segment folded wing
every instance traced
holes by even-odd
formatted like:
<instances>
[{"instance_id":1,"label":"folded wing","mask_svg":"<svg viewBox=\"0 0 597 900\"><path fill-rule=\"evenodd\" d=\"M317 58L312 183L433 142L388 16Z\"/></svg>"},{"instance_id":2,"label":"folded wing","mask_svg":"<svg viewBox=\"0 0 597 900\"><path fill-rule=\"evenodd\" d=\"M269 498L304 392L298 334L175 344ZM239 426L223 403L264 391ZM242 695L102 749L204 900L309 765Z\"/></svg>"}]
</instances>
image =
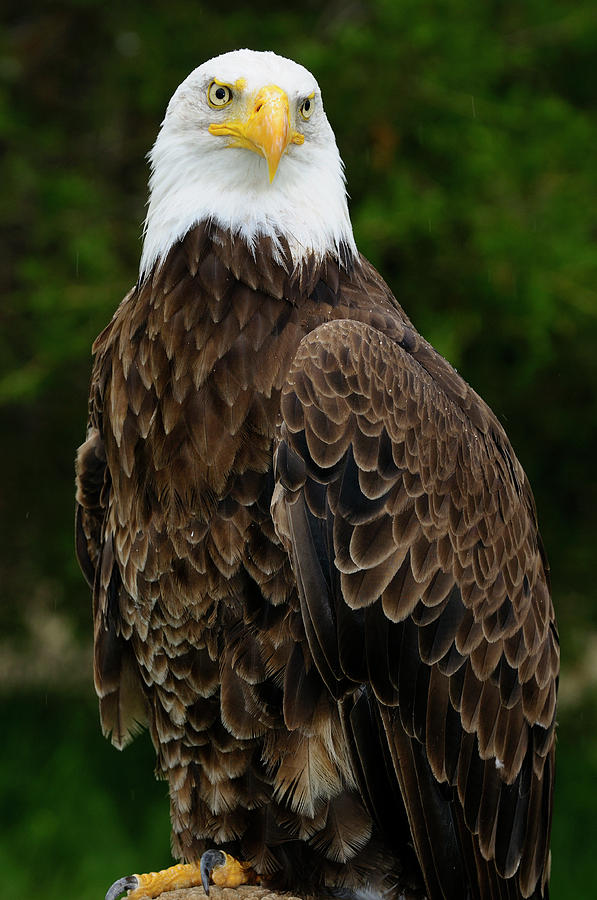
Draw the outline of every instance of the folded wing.
<instances>
[{"instance_id":1,"label":"folded wing","mask_svg":"<svg viewBox=\"0 0 597 900\"><path fill-rule=\"evenodd\" d=\"M310 651L326 686L343 706L346 738L352 746L362 794L374 817L387 830L387 799L398 786L430 900L462 897L466 882L472 898L547 897L553 776L554 724L559 651L545 562L529 484L496 417L451 367L409 327L398 322L391 337L364 323L340 319L317 328L302 340L282 394L282 417L276 463L277 490L272 508L276 526L291 554ZM385 770L372 775L363 722L369 727L373 717L383 737Z\"/></svg>"}]
</instances>

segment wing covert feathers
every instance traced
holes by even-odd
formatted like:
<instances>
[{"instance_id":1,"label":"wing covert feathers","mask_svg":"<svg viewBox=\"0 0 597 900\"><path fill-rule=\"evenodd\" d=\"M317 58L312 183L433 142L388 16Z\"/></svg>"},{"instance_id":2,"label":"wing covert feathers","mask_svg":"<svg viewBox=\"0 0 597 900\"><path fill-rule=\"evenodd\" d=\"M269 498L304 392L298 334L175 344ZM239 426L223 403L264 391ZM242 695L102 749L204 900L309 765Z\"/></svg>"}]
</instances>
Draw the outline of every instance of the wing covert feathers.
<instances>
[{"instance_id":1,"label":"wing covert feathers","mask_svg":"<svg viewBox=\"0 0 597 900\"><path fill-rule=\"evenodd\" d=\"M282 394L282 424L276 474L284 492L287 542L293 559L310 646L322 675L338 697L350 691L364 669L381 711L388 742L430 898L457 896L445 879L444 848L459 845L468 873L483 886L479 897L544 897L549 871L548 841L552 795L555 707L559 652L545 560L539 541L533 499L524 474L499 423L485 404L408 325L391 337L363 322L335 321L321 326L302 340Z\"/></svg>"}]
</instances>

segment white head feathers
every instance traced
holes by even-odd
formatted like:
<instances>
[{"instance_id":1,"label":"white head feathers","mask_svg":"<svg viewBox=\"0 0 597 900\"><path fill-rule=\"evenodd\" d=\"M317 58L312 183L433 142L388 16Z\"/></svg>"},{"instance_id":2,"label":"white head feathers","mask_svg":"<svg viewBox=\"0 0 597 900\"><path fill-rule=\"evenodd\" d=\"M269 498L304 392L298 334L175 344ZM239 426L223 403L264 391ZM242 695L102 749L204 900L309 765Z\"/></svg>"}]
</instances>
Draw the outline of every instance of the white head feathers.
<instances>
[{"instance_id":1,"label":"white head feathers","mask_svg":"<svg viewBox=\"0 0 597 900\"><path fill-rule=\"evenodd\" d=\"M311 253L321 258L328 252L338 253L341 244L356 253L347 206L343 168L331 127L325 115L317 82L303 66L273 53L239 50L214 58L194 70L173 94L151 155L150 195L141 263L141 278L149 272L155 262L196 223L207 219L244 237L250 246L260 235L284 235L289 243L295 265ZM231 147L229 140L209 132L209 126L231 111L214 108L208 101L208 90L213 81L234 86L232 103L246 104L266 85L276 84L287 95L290 126L304 136L304 144L290 142L281 160L272 184L269 179L266 159L242 147ZM307 120L300 115L300 107L306 98L312 98L311 114Z\"/></svg>"}]
</instances>

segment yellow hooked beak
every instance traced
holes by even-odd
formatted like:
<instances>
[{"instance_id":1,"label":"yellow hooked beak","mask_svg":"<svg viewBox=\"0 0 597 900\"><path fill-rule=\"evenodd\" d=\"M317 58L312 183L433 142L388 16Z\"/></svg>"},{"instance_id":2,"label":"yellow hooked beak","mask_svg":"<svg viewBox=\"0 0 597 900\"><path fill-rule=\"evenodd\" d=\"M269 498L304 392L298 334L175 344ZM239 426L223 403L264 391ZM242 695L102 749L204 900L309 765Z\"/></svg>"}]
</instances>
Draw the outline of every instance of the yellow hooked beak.
<instances>
[{"instance_id":1,"label":"yellow hooked beak","mask_svg":"<svg viewBox=\"0 0 597 900\"><path fill-rule=\"evenodd\" d=\"M289 144L293 143L299 145L304 143L304 135L292 129L290 125L289 103L286 93L275 85L268 85L259 90L248 108L246 116L229 120L221 123L214 123L209 126L209 133L218 136L228 136L232 138L229 147L241 147L252 150L265 158L267 162L270 183L273 181L281 159Z\"/></svg>"}]
</instances>

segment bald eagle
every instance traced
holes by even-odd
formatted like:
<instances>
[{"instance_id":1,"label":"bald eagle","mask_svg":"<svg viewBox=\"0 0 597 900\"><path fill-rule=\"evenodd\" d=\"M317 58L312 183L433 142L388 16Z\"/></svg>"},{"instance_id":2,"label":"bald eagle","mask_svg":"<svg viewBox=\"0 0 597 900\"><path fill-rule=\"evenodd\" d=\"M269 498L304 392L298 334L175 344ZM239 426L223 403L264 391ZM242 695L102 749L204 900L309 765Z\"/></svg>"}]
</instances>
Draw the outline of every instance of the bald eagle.
<instances>
[{"instance_id":1,"label":"bald eagle","mask_svg":"<svg viewBox=\"0 0 597 900\"><path fill-rule=\"evenodd\" d=\"M173 852L183 863L162 873L119 878L107 895L155 896L170 885L256 882L304 894L374 890L390 898L498 900L548 897L556 697L559 651L546 563L530 486L501 425L486 404L416 330L384 281L355 247L347 206L342 164L315 78L302 66L271 53L244 50L219 56L198 67L174 92L151 155L150 195L139 278L95 343L87 438L77 453L77 555L93 594L95 681L104 733L120 748L146 723L156 751L158 772L169 784Z\"/></svg>"}]
</instances>

